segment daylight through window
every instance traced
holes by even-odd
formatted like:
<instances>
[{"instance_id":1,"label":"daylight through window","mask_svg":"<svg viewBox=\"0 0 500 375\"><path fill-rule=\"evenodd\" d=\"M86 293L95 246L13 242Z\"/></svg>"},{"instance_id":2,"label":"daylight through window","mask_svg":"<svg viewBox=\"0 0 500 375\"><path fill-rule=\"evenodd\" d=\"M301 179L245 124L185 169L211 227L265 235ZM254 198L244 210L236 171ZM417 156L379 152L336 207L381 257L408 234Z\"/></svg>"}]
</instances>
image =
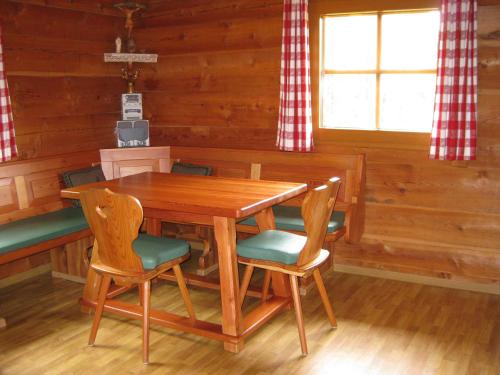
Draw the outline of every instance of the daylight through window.
<instances>
[{"instance_id":1,"label":"daylight through window","mask_svg":"<svg viewBox=\"0 0 500 375\"><path fill-rule=\"evenodd\" d=\"M432 126L432 122L437 60L437 48L439 28L439 11L434 11L402 12L338 15L331 15L322 17L321 114L321 127L328 128L429 132Z\"/></svg>"}]
</instances>

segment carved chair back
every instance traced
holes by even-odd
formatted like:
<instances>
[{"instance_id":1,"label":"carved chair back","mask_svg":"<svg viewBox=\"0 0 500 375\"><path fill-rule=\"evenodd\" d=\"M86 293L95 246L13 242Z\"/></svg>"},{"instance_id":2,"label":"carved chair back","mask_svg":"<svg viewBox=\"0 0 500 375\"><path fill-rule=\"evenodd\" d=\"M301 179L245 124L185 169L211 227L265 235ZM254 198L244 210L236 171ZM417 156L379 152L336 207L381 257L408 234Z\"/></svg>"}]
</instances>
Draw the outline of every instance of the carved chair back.
<instances>
[{"instance_id":1,"label":"carved chair back","mask_svg":"<svg viewBox=\"0 0 500 375\"><path fill-rule=\"evenodd\" d=\"M307 241L297 260L297 265L303 265L308 263L315 259L321 251L326 234L328 225L335 203L340 186L340 178L336 177L331 177L325 185L320 186L308 192L302 204L301 211L304 222L305 231L307 235Z\"/></svg>"},{"instance_id":2,"label":"carved chair back","mask_svg":"<svg viewBox=\"0 0 500 375\"><path fill-rule=\"evenodd\" d=\"M143 211L140 202L133 196L114 193L108 189L91 189L80 193L80 198L85 216L94 235L97 246L96 262L96 266L100 268L105 267L108 272L123 275L130 273L144 272L142 261L133 249L132 242L137 238L139 229L143 219Z\"/></svg>"}]
</instances>

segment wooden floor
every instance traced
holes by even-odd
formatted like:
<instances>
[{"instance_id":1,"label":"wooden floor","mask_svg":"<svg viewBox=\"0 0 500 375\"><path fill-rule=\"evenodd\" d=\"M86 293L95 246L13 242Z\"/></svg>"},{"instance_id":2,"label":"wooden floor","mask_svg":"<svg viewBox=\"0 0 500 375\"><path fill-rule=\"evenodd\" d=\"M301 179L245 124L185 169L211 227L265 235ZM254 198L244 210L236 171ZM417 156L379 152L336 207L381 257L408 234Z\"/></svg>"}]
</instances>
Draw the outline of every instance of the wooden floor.
<instances>
[{"instance_id":1,"label":"wooden floor","mask_svg":"<svg viewBox=\"0 0 500 375\"><path fill-rule=\"evenodd\" d=\"M232 354L224 351L221 343L159 327L152 328L149 366L143 366L141 359L141 329L139 323L107 315L103 319L94 348L86 345L91 323L90 317L80 313L77 299L81 293L81 285L44 275L0 290L0 315L7 318L9 327L0 331L0 375L41 374L284 374L500 374L500 296L453 290L337 273L325 279L338 318L338 330L331 330L315 290L302 299L310 354L306 357L300 357L300 347L293 310L282 314L248 340L242 354ZM220 313L219 297L216 292L192 288L191 293L196 312L201 318L216 321ZM183 314L183 304L176 286L161 282L153 287L153 307L165 307ZM131 293L123 297L129 301L137 297Z\"/></svg>"}]
</instances>

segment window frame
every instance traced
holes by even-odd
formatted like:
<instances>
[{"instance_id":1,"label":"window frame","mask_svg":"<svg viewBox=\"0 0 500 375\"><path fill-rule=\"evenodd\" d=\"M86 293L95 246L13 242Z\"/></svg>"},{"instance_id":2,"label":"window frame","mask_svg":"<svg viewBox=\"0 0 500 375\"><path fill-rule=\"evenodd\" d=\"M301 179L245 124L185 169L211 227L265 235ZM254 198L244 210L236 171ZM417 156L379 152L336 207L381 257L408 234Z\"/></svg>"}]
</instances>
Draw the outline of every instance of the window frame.
<instances>
[{"instance_id":1,"label":"window frame","mask_svg":"<svg viewBox=\"0 0 500 375\"><path fill-rule=\"evenodd\" d=\"M323 127L323 103L321 83L326 75L353 74L366 74L375 75L375 129L368 129L344 128L345 130L378 131L395 131L380 128L381 113L380 104L380 86L381 76L385 74L437 74L437 67L434 69L381 69L382 45L382 16L389 14L398 14L421 13L439 10L437 9L429 9L395 10L388 11L366 12L341 13L327 14L320 15L320 62L320 84L319 123L319 127L323 129L340 129L338 128ZM325 39L325 19L327 18L356 16L361 15L373 15L377 17L376 60L376 64L375 69L355 70L345 70L325 69ZM401 132L413 132L408 130L397 130ZM418 132L429 134L430 131Z\"/></svg>"},{"instance_id":2,"label":"window frame","mask_svg":"<svg viewBox=\"0 0 500 375\"><path fill-rule=\"evenodd\" d=\"M327 14L370 13L395 11L426 10L439 9L439 0L407 0L403 2L399 0L356 0L331 2L331 0L310 0L309 7L310 46L311 70L312 100L313 130L316 150L329 150L334 143L339 151L343 149L374 147L385 149L400 149L420 151L428 151L429 141L429 133L400 131L382 131L347 129L321 128L319 120L320 110L320 56L320 17Z\"/></svg>"}]
</instances>

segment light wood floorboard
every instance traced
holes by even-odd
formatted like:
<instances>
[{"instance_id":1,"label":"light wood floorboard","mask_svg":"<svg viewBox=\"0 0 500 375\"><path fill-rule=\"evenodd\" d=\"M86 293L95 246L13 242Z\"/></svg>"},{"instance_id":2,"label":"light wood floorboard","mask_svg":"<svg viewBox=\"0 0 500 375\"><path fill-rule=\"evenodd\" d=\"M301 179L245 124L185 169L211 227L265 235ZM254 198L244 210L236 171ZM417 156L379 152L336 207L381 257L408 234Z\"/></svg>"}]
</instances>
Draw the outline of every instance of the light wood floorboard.
<instances>
[{"instance_id":1,"label":"light wood floorboard","mask_svg":"<svg viewBox=\"0 0 500 375\"><path fill-rule=\"evenodd\" d=\"M244 350L239 354L224 352L222 343L152 325L150 344L150 365L144 366L141 359L141 323L104 314L94 347L86 346L92 318L81 313L77 300L82 291L82 285L43 275L0 290L0 315L7 319L8 327L0 331L0 375L38 374L256 374L453 374L475 374L500 375L500 296L448 289L347 274L331 274L324 279L338 322L338 329L332 330L316 290L303 297L304 320L310 355L302 358L293 310L280 315L246 341ZM152 285L152 306L183 314L187 314L178 288L165 282ZM189 288L198 318L216 322L220 312L220 299L215 291ZM138 300L135 290L122 297L131 301ZM244 308L258 301L254 298L247 298Z\"/></svg>"}]
</instances>

